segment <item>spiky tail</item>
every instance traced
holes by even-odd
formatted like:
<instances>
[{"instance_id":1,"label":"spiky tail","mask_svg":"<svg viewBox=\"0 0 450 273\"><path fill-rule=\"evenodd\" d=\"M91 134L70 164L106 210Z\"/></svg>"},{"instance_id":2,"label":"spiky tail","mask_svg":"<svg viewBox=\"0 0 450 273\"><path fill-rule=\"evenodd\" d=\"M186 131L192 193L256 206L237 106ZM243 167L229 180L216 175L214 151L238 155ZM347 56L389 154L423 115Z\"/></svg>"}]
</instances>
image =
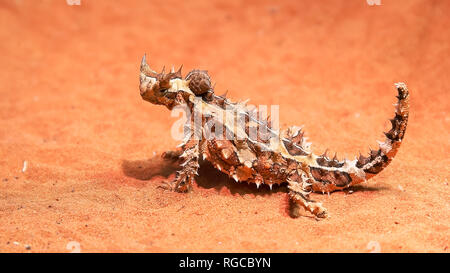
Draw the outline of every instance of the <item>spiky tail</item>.
<instances>
[{"instance_id":1,"label":"spiky tail","mask_svg":"<svg viewBox=\"0 0 450 273\"><path fill-rule=\"evenodd\" d=\"M381 172L392 160L396 154L401 144L407 125L409 113L409 93L406 84L402 83L395 83L398 93L398 102L396 105L395 117L391 120L392 127L389 131L385 133L386 138L384 142L379 142L379 150L371 150L368 157L361 156L353 161L345 160L340 162L336 159L329 159L324 155L315 157L314 164L310 165L310 169L313 180L312 186L314 191L321 192L329 192L351 186L362 182Z\"/></svg>"}]
</instances>

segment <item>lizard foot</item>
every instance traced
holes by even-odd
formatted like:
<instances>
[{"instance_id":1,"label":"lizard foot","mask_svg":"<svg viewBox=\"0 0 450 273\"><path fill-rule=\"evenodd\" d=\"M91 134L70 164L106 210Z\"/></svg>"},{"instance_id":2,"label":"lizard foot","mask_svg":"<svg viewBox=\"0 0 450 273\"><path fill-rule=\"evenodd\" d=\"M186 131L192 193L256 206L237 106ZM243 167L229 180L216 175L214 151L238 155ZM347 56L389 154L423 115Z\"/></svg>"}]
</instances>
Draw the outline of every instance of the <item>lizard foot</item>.
<instances>
[{"instance_id":1,"label":"lizard foot","mask_svg":"<svg viewBox=\"0 0 450 273\"><path fill-rule=\"evenodd\" d=\"M293 218L297 218L301 216L301 212L302 210L306 210L313 214L315 217L320 218L328 218L329 216L327 211L321 204L321 203L309 203L307 208L305 205L301 205L295 202L294 201L291 205L290 210L290 214Z\"/></svg>"},{"instance_id":2,"label":"lizard foot","mask_svg":"<svg viewBox=\"0 0 450 273\"><path fill-rule=\"evenodd\" d=\"M178 173L176 177L174 180L161 182L163 183L157 187L166 190L178 192L185 193L190 191L192 187L191 188L192 182L192 178L189 177L185 175L178 175Z\"/></svg>"},{"instance_id":3,"label":"lizard foot","mask_svg":"<svg viewBox=\"0 0 450 273\"><path fill-rule=\"evenodd\" d=\"M291 191L290 193L289 191L289 196L292 202L291 205L291 215L296 218L300 216L299 212L300 208L301 207L308 211L312 214L318 218L328 218L328 213L326 209L322 206L322 203L311 200L301 193Z\"/></svg>"}]
</instances>

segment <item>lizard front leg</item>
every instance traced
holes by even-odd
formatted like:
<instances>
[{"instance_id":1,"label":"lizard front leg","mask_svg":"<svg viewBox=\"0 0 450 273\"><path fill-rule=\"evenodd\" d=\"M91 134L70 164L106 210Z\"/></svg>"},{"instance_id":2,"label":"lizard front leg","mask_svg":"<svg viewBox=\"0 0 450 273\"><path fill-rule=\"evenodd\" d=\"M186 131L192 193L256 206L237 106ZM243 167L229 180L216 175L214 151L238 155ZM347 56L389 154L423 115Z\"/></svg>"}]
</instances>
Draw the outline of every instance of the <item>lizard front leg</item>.
<instances>
[{"instance_id":1,"label":"lizard front leg","mask_svg":"<svg viewBox=\"0 0 450 273\"><path fill-rule=\"evenodd\" d=\"M197 172L199 167L199 156L200 152L199 147L199 140L190 140L182 146L182 153L178 156L182 161L181 165L182 169L176 172L176 176L174 180L169 182L165 182L161 187L167 189L178 192L187 192L191 189L194 178L194 176L198 174Z\"/></svg>"},{"instance_id":2,"label":"lizard front leg","mask_svg":"<svg viewBox=\"0 0 450 273\"><path fill-rule=\"evenodd\" d=\"M311 191L311 184L307 183L308 179L305 174L302 174L296 179L301 181L296 181L288 178L288 183L289 195L291 202L292 207L291 208L292 216L297 217L299 216L299 210L301 206L306 210L310 212L314 215L319 218L325 218L328 216L327 211L322 205L322 204L313 200L309 199L309 195Z\"/></svg>"}]
</instances>

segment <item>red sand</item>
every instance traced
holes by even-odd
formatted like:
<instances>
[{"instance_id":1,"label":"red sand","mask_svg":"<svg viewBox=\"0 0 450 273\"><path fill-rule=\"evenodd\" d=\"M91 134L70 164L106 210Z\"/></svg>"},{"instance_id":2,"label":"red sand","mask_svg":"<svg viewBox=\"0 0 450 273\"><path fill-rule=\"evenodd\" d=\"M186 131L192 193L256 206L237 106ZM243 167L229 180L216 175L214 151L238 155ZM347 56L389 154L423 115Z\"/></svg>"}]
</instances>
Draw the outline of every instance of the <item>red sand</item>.
<instances>
[{"instance_id":1,"label":"red sand","mask_svg":"<svg viewBox=\"0 0 450 273\"><path fill-rule=\"evenodd\" d=\"M0 42L2 72L0 78L0 252L68 252L67 246L70 241L78 242L82 252L326 252L368 252L375 249L384 252L449 252L449 219L450 83L448 75L450 68L450 4L446 1L382 1L382 6L370 6L364 1L285 1L282 5L269 1L246 1L245 7L238 1L81 1L81 6L70 6L62 1L3 1L0 5ZM170 138L170 127L175 120L167 110L140 100L138 88L138 65L144 52L148 53L150 65L156 69L184 64L184 74L192 68L209 69L219 94L228 89L231 97L237 99L251 98L253 104L279 104L282 127L303 124L316 152L329 148L342 156L350 157L375 146L393 113L396 92L392 83L406 81L411 93L411 117L404 143L394 161L386 170L352 193L314 194L329 210L331 218L319 222L307 215L294 220L288 216L286 190L279 187L272 192L233 182L205 163L191 194L164 192L157 187L165 176L173 177L176 166L160 161L159 154L179 144ZM28 166L22 173L24 160Z\"/></svg>"}]
</instances>

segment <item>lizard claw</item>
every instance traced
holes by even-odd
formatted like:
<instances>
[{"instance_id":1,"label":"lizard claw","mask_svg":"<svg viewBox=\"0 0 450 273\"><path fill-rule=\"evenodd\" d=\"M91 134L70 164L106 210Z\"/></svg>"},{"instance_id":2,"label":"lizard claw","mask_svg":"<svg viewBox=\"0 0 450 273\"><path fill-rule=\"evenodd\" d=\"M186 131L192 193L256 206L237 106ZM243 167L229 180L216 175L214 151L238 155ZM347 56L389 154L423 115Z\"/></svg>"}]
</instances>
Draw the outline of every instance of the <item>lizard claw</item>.
<instances>
[{"instance_id":1,"label":"lizard claw","mask_svg":"<svg viewBox=\"0 0 450 273\"><path fill-rule=\"evenodd\" d=\"M328 217L328 213L326 209L323 207L321 203L309 203L309 208L308 208L312 214L313 214L318 218L326 218Z\"/></svg>"},{"instance_id":2,"label":"lizard claw","mask_svg":"<svg viewBox=\"0 0 450 273\"><path fill-rule=\"evenodd\" d=\"M175 190L173 181L164 181L156 188L160 188L164 190L174 191Z\"/></svg>"},{"instance_id":3,"label":"lizard claw","mask_svg":"<svg viewBox=\"0 0 450 273\"><path fill-rule=\"evenodd\" d=\"M178 177L171 181L164 181L156 188L162 188L160 189L178 192L183 193L189 192L191 188L190 183L188 183L189 178L186 177L182 178L178 178Z\"/></svg>"}]
</instances>

